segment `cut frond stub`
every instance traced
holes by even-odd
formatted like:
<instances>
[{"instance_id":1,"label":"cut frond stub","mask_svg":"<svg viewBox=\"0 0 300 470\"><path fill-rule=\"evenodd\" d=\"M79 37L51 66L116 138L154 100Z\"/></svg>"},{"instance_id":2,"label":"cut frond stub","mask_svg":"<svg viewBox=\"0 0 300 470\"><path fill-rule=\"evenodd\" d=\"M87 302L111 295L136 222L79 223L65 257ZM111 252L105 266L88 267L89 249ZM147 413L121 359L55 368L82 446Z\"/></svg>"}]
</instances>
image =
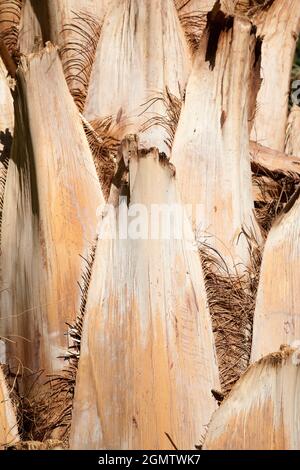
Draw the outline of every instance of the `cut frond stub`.
<instances>
[{"instance_id":1,"label":"cut frond stub","mask_svg":"<svg viewBox=\"0 0 300 470\"><path fill-rule=\"evenodd\" d=\"M79 115L65 82L61 62L56 48L49 43L44 50L23 59L17 73L17 84L14 97L16 124L12 151L5 187L1 244L2 281L0 326L4 329L4 336L11 340L8 344L8 359L11 367L17 359L33 373L42 370L47 374L62 370L62 361L58 358L67 346L64 334L66 330L65 322L72 322L79 307L80 295L77 285L84 262L79 255L86 257L96 236L97 210L103 198L92 157Z\"/></svg>"},{"instance_id":2,"label":"cut frond stub","mask_svg":"<svg viewBox=\"0 0 300 470\"><path fill-rule=\"evenodd\" d=\"M257 240L260 236L259 229L254 218L249 153L248 121L248 86L250 75L250 67L253 62L253 32L251 23L247 20L226 15L222 10L217 9L209 14L209 22L194 60L193 69L189 79L172 150L172 158L177 170L177 180L183 203L191 205L193 226L200 241L209 244L221 254L231 272L243 271L249 264L249 256L247 240L241 234L243 226L256 232Z\"/></svg>"},{"instance_id":3,"label":"cut frond stub","mask_svg":"<svg viewBox=\"0 0 300 470\"><path fill-rule=\"evenodd\" d=\"M19 439L17 422L14 408L11 400L9 391L1 365L0 366L0 450L2 450L7 446L16 443Z\"/></svg>"},{"instance_id":4,"label":"cut frond stub","mask_svg":"<svg viewBox=\"0 0 300 470\"><path fill-rule=\"evenodd\" d=\"M78 373L74 401L70 445L71 449L174 449L166 434L168 434L179 449L193 449L217 405L209 390L220 388L213 334L206 296L202 269L197 247L193 247L194 238L187 217L184 221L188 236L184 238L163 238L164 229L160 226L156 235L151 231L156 228L148 217L149 225L141 224L144 236L136 238L130 235L134 227L134 212L137 207L142 207L142 216L150 213L154 205L167 208L180 203L175 187L174 168L156 148L145 150L138 148L135 136L130 136L121 143L120 158L128 168L130 202L128 209L129 222L127 236L121 234L112 239L104 237L98 241L85 312ZM124 229L119 216L128 205L121 205L111 219L116 216L118 229ZM103 219L103 225L108 219L108 212Z\"/></svg>"},{"instance_id":5,"label":"cut frond stub","mask_svg":"<svg viewBox=\"0 0 300 470\"><path fill-rule=\"evenodd\" d=\"M280 351L269 355L252 365L236 384L227 399L223 401L220 407L215 413L208 428L208 432L202 449L209 450L298 450L300 446L300 435L299 431L300 413L300 349L295 350L287 347L282 347Z\"/></svg>"},{"instance_id":6,"label":"cut frond stub","mask_svg":"<svg viewBox=\"0 0 300 470\"><path fill-rule=\"evenodd\" d=\"M294 195L283 209L281 214L276 218L266 240L263 256L254 317L251 359L253 362L275 350L282 344L292 345L296 341L300 339L300 316L299 309L300 295L298 274L300 270L299 239L300 207L299 186Z\"/></svg>"}]
</instances>

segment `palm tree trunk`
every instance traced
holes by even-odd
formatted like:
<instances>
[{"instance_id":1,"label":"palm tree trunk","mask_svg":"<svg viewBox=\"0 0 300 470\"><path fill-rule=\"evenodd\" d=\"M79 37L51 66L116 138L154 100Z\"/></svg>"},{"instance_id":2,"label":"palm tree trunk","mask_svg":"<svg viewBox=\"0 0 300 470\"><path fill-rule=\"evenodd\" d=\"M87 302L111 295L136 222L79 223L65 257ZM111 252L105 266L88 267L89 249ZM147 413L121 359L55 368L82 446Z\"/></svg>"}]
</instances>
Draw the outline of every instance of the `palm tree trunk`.
<instances>
[{"instance_id":1,"label":"palm tree trunk","mask_svg":"<svg viewBox=\"0 0 300 470\"><path fill-rule=\"evenodd\" d=\"M231 272L242 271L249 263L249 254L247 240L239 237L243 226L249 229L254 227L258 236L258 231L253 214L253 204L251 188L251 176L249 156L248 125L248 105L247 86L249 77L253 36L250 22L229 16L219 10L210 18L208 27L199 50L196 54L194 65L187 87L185 101L179 122L172 151L172 158L177 170L177 179L184 203L192 205L193 214L192 218L194 227L200 240L204 240L221 254Z\"/></svg>"},{"instance_id":2,"label":"palm tree trunk","mask_svg":"<svg viewBox=\"0 0 300 470\"><path fill-rule=\"evenodd\" d=\"M300 268L298 248L300 209L299 107L294 106L287 120L291 68L300 27L299 0L13 0L0 0L0 200L1 230L0 343L5 345L8 379L14 377L14 390L10 391L0 368L0 448L21 439L15 448L130 449L193 449L205 436L204 449L299 449L299 343L300 334L298 280ZM12 403L18 398L17 417ZM30 438L41 442L22 442Z\"/></svg>"},{"instance_id":3,"label":"palm tree trunk","mask_svg":"<svg viewBox=\"0 0 300 470\"><path fill-rule=\"evenodd\" d=\"M112 115L115 128L115 134L120 140L128 133L134 133L140 131L142 124L149 124L151 119L164 114L165 109L161 101L156 99L160 97L160 93L167 88L174 95L178 96L185 86L190 68L190 54L184 33L179 21L173 0L126 0L122 2L115 0L111 11L104 22L100 39L98 45L84 109L84 115L88 121L102 120ZM148 148L152 146L157 146L162 151L169 153L169 149L165 142L169 135L159 126L146 125L146 130L140 134L141 144Z\"/></svg>"},{"instance_id":4,"label":"palm tree trunk","mask_svg":"<svg viewBox=\"0 0 300 470\"><path fill-rule=\"evenodd\" d=\"M79 308L80 294L77 284L85 263L80 256L87 257L96 237L97 209L103 199L92 158L77 110L66 86L60 61L56 49L49 44L46 49L23 60L18 70L16 90L14 94L16 125L5 190L1 246L2 283L1 311L6 313L1 325L5 337L11 339L7 347L11 366L21 363L24 368L24 384L30 381L30 374L39 371L50 373L61 370L63 362L58 357L63 354L68 344L65 337L66 323L74 319Z\"/></svg>"},{"instance_id":5,"label":"palm tree trunk","mask_svg":"<svg viewBox=\"0 0 300 470\"><path fill-rule=\"evenodd\" d=\"M11 401L10 396L9 390L3 373L2 367L0 365L0 450L4 449L6 445L11 445L15 443L19 440L17 422L14 408Z\"/></svg>"},{"instance_id":6,"label":"palm tree trunk","mask_svg":"<svg viewBox=\"0 0 300 470\"><path fill-rule=\"evenodd\" d=\"M134 211L140 208L141 238L135 239L128 225L128 238L124 239L118 233L116 239L99 240L87 299L75 397L70 444L72 449L173 449L169 436L179 449L193 448L197 443L217 405L210 391L219 387L219 381L211 322L207 306L203 274L197 249L193 248L193 236L187 217L183 216L182 226L186 231L185 237L177 240L172 233L171 237L164 239L162 226L156 227L157 220L149 219L153 204L171 211L177 203L181 208L174 180L174 168L157 149L139 150L135 140L126 139L122 146L123 160L130 152L129 169L130 192L129 223L134 223ZM158 237L152 238L152 229L158 229ZM143 216L148 217L149 223L148 229ZM165 221L168 216L164 213L160 221Z\"/></svg>"},{"instance_id":7,"label":"palm tree trunk","mask_svg":"<svg viewBox=\"0 0 300 470\"><path fill-rule=\"evenodd\" d=\"M234 387L230 395L221 405L214 415L209 426L203 449L208 450L222 449L227 450L273 450L300 449L300 438L298 428L300 417L299 396L299 376L300 372L298 352L287 347L265 357L251 366Z\"/></svg>"},{"instance_id":8,"label":"palm tree trunk","mask_svg":"<svg viewBox=\"0 0 300 470\"><path fill-rule=\"evenodd\" d=\"M288 155L300 155L300 138L299 134L300 124L300 107L297 105L293 105L289 115L287 130L286 135L286 143L285 150Z\"/></svg>"},{"instance_id":9,"label":"palm tree trunk","mask_svg":"<svg viewBox=\"0 0 300 470\"><path fill-rule=\"evenodd\" d=\"M298 306L300 301L297 275L294 274L300 271L300 262L298 248L298 242L300 209L299 188L294 196L285 207L283 213L277 218L270 231L264 249L255 309L254 319L251 360L253 362L278 349L283 344L291 345L300 338L300 318Z\"/></svg>"},{"instance_id":10,"label":"palm tree trunk","mask_svg":"<svg viewBox=\"0 0 300 470\"><path fill-rule=\"evenodd\" d=\"M261 54L261 73L262 83L258 93L256 113L251 135L252 140L256 141L261 144L279 151L284 152L288 110L288 102L290 87L290 77L297 39L300 31L300 17L299 4L297 0L288 0L284 2L280 0L274 0L266 9L261 12L255 20L257 27L257 34L263 38Z\"/></svg>"}]
</instances>

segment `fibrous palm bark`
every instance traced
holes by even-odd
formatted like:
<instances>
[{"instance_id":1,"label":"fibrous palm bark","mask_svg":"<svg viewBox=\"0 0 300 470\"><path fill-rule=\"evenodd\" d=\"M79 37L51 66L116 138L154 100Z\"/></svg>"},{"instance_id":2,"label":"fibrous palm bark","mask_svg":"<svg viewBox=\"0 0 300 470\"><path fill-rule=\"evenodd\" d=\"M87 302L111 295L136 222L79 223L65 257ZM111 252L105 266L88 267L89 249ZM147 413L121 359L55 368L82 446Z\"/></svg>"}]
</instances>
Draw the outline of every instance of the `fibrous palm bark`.
<instances>
[{"instance_id":1,"label":"fibrous palm bark","mask_svg":"<svg viewBox=\"0 0 300 470\"><path fill-rule=\"evenodd\" d=\"M48 373L60 370L62 366L58 356L64 353L67 343L65 337L66 323L74 318L79 307L80 293L77 285L85 262L80 256L87 257L93 245L96 234L97 208L103 199L91 154L76 107L67 88L57 50L50 44L42 52L25 57L18 69L16 89L14 95L16 125L13 145L5 189L1 246L2 283L1 308L2 315L1 330L12 342L8 343L10 364L20 361L24 367L34 372L42 370Z\"/></svg>"},{"instance_id":2,"label":"fibrous palm bark","mask_svg":"<svg viewBox=\"0 0 300 470\"><path fill-rule=\"evenodd\" d=\"M269 148L261 145L254 142L250 141L250 150L251 162L253 166L258 165L263 168L264 168L266 172L275 172L296 173L300 173L300 152L283 153ZM293 145L293 150L297 150L296 146ZM296 134L294 138L297 138Z\"/></svg>"},{"instance_id":3,"label":"fibrous palm bark","mask_svg":"<svg viewBox=\"0 0 300 470\"><path fill-rule=\"evenodd\" d=\"M288 101L290 86L290 78L297 39L300 31L300 13L298 0L288 0L284 2L281 0L276 0L268 2L270 6L260 12L255 19L257 26L257 34L263 38L261 53L261 73L262 82L257 98L257 104L253 128L252 129L251 138L261 144L282 152L284 151L285 139L288 111Z\"/></svg>"},{"instance_id":4,"label":"fibrous palm bark","mask_svg":"<svg viewBox=\"0 0 300 470\"><path fill-rule=\"evenodd\" d=\"M7 71L0 57L0 215L0 231L1 229L1 222L3 202L3 198L6 178L9 156L12 140L14 120L13 102L9 86L9 81L7 77Z\"/></svg>"},{"instance_id":5,"label":"fibrous palm bark","mask_svg":"<svg viewBox=\"0 0 300 470\"><path fill-rule=\"evenodd\" d=\"M296 155L300 156L300 137L299 133L300 125L300 107L294 104L291 110L289 115L286 135L286 139L285 150L288 155Z\"/></svg>"},{"instance_id":6,"label":"fibrous palm bark","mask_svg":"<svg viewBox=\"0 0 300 470\"><path fill-rule=\"evenodd\" d=\"M27 405L26 388L36 379L29 376L40 370L54 375L46 386L30 388L30 410L23 409L23 419L34 416L32 427L19 430L44 442L23 444L29 448L62 447L53 437L67 441L71 425L71 449L187 449L198 445L217 406L214 397L223 397L238 380L229 396L212 418L204 448L298 448L299 353L285 348L248 368L252 340L252 361L278 349L281 343L296 344L300 334L297 291L299 189L272 227L265 246L252 333L252 321L260 260L261 238L254 214L250 165L261 186L254 195L257 215L261 204L275 209L259 219L265 235L299 181L298 118L295 106L290 116L284 155L290 69L299 27L300 9L295 0L208 0L4 0L0 0L0 54L17 83L14 96L16 128L6 184L1 241L0 339L6 338L8 365L19 364L15 380ZM11 93L0 62L0 134L5 144L0 165L1 179L5 179L13 124ZM7 415L13 420L9 401L1 402L1 393L9 397L0 371L0 444L7 444ZM99 205L104 202L94 163L102 186L116 213L105 207L98 225ZM151 216L153 208L162 210L158 223L170 224L171 233L162 233ZM68 351L64 334L79 312L69 329L69 336L75 340ZM128 229L117 218L129 210ZM193 205L191 221L183 208L182 202ZM63 374L61 356L72 358ZM221 255L219 266L206 245ZM84 285L81 291L76 287L83 270ZM114 234L114 225L126 231ZM129 197L118 206L121 195ZM96 245L97 224L101 231ZM110 221L108 232L101 232ZM279 196L272 194L273 184Z\"/></svg>"},{"instance_id":7,"label":"fibrous palm bark","mask_svg":"<svg viewBox=\"0 0 300 470\"><path fill-rule=\"evenodd\" d=\"M295 450L300 448L299 422L300 418L299 388L300 384L300 351L287 348L282 348L280 352L270 354L251 366L234 387L228 397L221 405L214 415L209 426L203 449L210 450L222 449L227 450Z\"/></svg>"},{"instance_id":8,"label":"fibrous palm bark","mask_svg":"<svg viewBox=\"0 0 300 470\"><path fill-rule=\"evenodd\" d=\"M177 178L184 203L192 205L193 214L192 218L194 227L201 241L205 240L221 254L231 272L242 270L249 262L249 253L247 240L239 235L243 226L258 232L253 213L253 203L251 189L251 174L249 156L248 123L248 101L247 88L252 60L253 44L255 40L250 21L229 16L217 8L214 14L210 16L208 27L199 49L196 54L192 72L187 85L185 100L175 136L172 152L172 159L177 169Z\"/></svg>"},{"instance_id":9,"label":"fibrous palm bark","mask_svg":"<svg viewBox=\"0 0 300 470\"><path fill-rule=\"evenodd\" d=\"M71 40L72 36L72 29L68 27L75 15L81 12L90 13L100 20L105 16L107 8L112 0L42 0L24 0L23 3L21 23L21 29L19 37L20 49L22 53L31 53L35 46L38 39L44 45L48 40L59 46L63 46Z\"/></svg>"},{"instance_id":10,"label":"fibrous palm bark","mask_svg":"<svg viewBox=\"0 0 300 470\"><path fill-rule=\"evenodd\" d=\"M187 38L192 51L196 51L198 49L201 38L206 26L207 20L207 14L213 7L217 0L174 0L180 21L186 33Z\"/></svg>"},{"instance_id":11,"label":"fibrous palm bark","mask_svg":"<svg viewBox=\"0 0 300 470\"><path fill-rule=\"evenodd\" d=\"M59 46L65 74L70 90L78 105L82 108L85 97L87 85L93 61L93 54L97 44L103 20L109 7L113 0L42 0L24 0L22 10L19 40L19 48L21 53L26 54L39 50L49 41Z\"/></svg>"},{"instance_id":12,"label":"fibrous palm bark","mask_svg":"<svg viewBox=\"0 0 300 470\"><path fill-rule=\"evenodd\" d=\"M0 366L0 450L6 447L5 446L14 444L19 440L18 429L16 417L15 412L10 396L8 388L3 372L1 365Z\"/></svg>"},{"instance_id":13,"label":"fibrous palm bark","mask_svg":"<svg viewBox=\"0 0 300 470\"><path fill-rule=\"evenodd\" d=\"M197 444L216 405L210 389L220 389L211 323L208 310L202 269L197 249L193 244L194 238L186 215L179 224L180 230L185 229L185 237L177 239L173 232L176 222L171 222L171 234L169 238L157 220L150 218L153 205L171 211L177 203L182 210L175 186L174 169L157 149L143 150L138 149L135 137L122 142L122 158L129 163L130 200L128 221L140 226L141 231L136 240L130 228L114 239L99 239L87 299L74 404L70 446L74 449L173 449L169 436L179 449L193 448ZM168 215L164 211L159 222L166 223ZM125 223L116 226L124 232ZM134 222L134 216L139 214L140 219ZM152 231L158 229L155 237Z\"/></svg>"},{"instance_id":14,"label":"fibrous palm bark","mask_svg":"<svg viewBox=\"0 0 300 470\"><path fill-rule=\"evenodd\" d=\"M93 67L84 110L84 115L89 121L100 120L113 115L117 138L122 139L126 133L138 132L142 124L153 116L163 114L165 110L161 102L155 98L167 87L172 94L180 96L180 92L184 90L190 68L190 55L185 36L177 15L173 0L146 0L142 2L138 0L115 0L112 4L103 25ZM151 126L140 135L141 142L147 147L157 146L160 151L169 151L164 141L168 136L157 126ZM154 104L149 100L154 99ZM151 104L151 109L147 111Z\"/></svg>"},{"instance_id":15,"label":"fibrous palm bark","mask_svg":"<svg viewBox=\"0 0 300 470\"><path fill-rule=\"evenodd\" d=\"M299 188L294 196L285 207L282 213L274 223L268 235L264 249L255 309L252 344L251 361L256 361L265 355L277 350L281 344L291 345L300 338L299 285L297 274L300 268L299 243L299 225L300 209Z\"/></svg>"}]
</instances>

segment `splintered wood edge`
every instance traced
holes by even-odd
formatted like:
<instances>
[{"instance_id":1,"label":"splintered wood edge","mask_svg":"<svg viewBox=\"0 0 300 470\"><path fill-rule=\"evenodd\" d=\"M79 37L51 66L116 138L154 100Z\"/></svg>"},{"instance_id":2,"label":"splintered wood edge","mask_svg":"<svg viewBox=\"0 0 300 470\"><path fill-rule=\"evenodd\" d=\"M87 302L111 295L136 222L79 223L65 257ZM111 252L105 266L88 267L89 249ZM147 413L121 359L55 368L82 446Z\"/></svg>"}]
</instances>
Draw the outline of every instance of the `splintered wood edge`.
<instances>
[{"instance_id":1,"label":"splintered wood edge","mask_svg":"<svg viewBox=\"0 0 300 470\"><path fill-rule=\"evenodd\" d=\"M295 155L289 155L262 145L250 140L250 155L252 164L257 164L271 172L279 172L284 174L295 173L300 174L300 157Z\"/></svg>"},{"instance_id":2,"label":"splintered wood edge","mask_svg":"<svg viewBox=\"0 0 300 470\"><path fill-rule=\"evenodd\" d=\"M17 72L21 69L25 72L26 72L28 68L31 61L32 60L39 57L42 59L45 55L49 54L49 55L56 52L58 54L59 50L59 46L53 45L49 40L46 44L44 48L40 49L40 50L26 55L22 55L20 59L20 63Z\"/></svg>"},{"instance_id":3,"label":"splintered wood edge","mask_svg":"<svg viewBox=\"0 0 300 470\"><path fill-rule=\"evenodd\" d=\"M281 345L279 351L268 354L249 366L236 383L228 395L224 400L222 404L229 400L230 400L231 396L235 394L236 388L240 386L243 381L247 379L247 376L253 372L259 366L263 367L267 366L276 367L284 364L293 354L297 352L297 349L287 345ZM299 367L300 362L294 365Z\"/></svg>"},{"instance_id":4,"label":"splintered wood edge","mask_svg":"<svg viewBox=\"0 0 300 470\"><path fill-rule=\"evenodd\" d=\"M266 370L270 373L272 369L276 375L280 370L291 363L295 367L300 367L300 348L281 345L279 351L266 355L251 365L247 369L233 387L231 391L221 403L219 408L213 415L209 424L207 434L204 439L203 448L207 450L223 448L224 440L228 443L230 449L232 443L230 439L230 425L232 425L234 418L238 419L240 413L239 409L243 410L247 419L251 416L251 404L255 398L258 399L263 391L263 383L259 380L253 391L252 401L248 402L245 394L255 378L262 377ZM238 423L242 430L245 425L242 420ZM250 434L254 430L253 428L249 430ZM295 370L296 375L299 371ZM228 433L226 430L228 424ZM215 397L214 391L212 392Z\"/></svg>"}]
</instances>

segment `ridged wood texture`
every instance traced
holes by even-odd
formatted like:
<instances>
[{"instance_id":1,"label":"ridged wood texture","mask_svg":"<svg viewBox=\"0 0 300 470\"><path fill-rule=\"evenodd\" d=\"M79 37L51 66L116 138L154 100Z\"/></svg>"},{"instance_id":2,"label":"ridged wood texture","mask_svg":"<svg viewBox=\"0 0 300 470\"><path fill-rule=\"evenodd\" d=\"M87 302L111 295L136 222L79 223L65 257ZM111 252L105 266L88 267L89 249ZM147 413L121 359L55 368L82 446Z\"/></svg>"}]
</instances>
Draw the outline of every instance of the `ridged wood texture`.
<instances>
[{"instance_id":1,"label":"ridged wood texture","mask_svg":"<svg viewBox=\"0 0 300 470\"><path fill-rule=\"evenodd\" d=\"M167 86L172 95L180 96L180 92L184 90L190 68L190 54L184 32L180 24L173 0L115 0L104 21L93 67L84 112L85 117L89 120L102 119L108 116L113 116L117 135L121 140L126 133L137 133L142 125L156 114L165 115L165 108L159 100L149 108L149 99L160 96ZM141 145L146 147L157 146L159 150L168 153L168 149L164 142L167 137L160 126L155 126L140 134Z\"/></svg>"},{"instance_id":2,"label":"ridged wood texture","mask_svg":"<svg viewBox=\"0 0 300 470\"><path fill-rule=\"evenodd\" d=\"M7 445L11 445L19 440L17 423L16 418L15 412L10 398L8 387L0 364L0 451Z\"/></svg>"},{"instance_id":3,"label":"ridged wood texture","mask_svg":"<svg viewBox=\"0 0 300 470\"><path fill-rule=\"evenodd\" d=\"M285 348L264 358L252 365L236 384L230 394L215 413L209 426L203 449L208 450L298 450L300 446L300 434L299 430L300 416L300 350L296 351Z\"/></svg>"},{"instance_id":4,"label":"ridged wood texture","mask_svg":"<svg viewBox=\"0 0 300 470\"><path fill-rule=\"evenodd\" d=\"M283 344L292 345L295 340L300 340L300 315L299 308L300 296L298 275L300 268L299 238L300 202L298 189L298 198L287 205L284 211L274 223L268 235L264 250L255 307L251 359L252 363L265 355L277 350Z\"/></svg>"},{"instance_id":5,"label":"ridged wood texture","mask_svg":"<svg viewBox=\"0 0 300 470\"><path fill-rule=\"evenodd\" d=\"M80 292L77 283L86 264L80 256L87 257L94 243L97 221L96 210L103 200L92 157L78 112L67 88L57 50L49 44L46 50L23 59L17 74L17 86L14 94L16 125L12 151L5 188L1 245L2 291L0 299L2 318L0 326L2 335L13 341L7 344L10 363L20 363L31 371L44 370L49 373L60 370L64 363L56 357L65 352L67 345L65 334L67 330L66 322L73 320L79 308ZM29 374L26 368L25 377Z\"/></svg>"},{"instance_id":6,"label":"ridged wood texture","mask_svg":"<svg viewBox=\"0 0 300 470\"><path fill-rule=\"evenodd\" d=\"M210 390L220 386L212 329L199 254L193 243L194 238L187 218L185 218L186 237L177 241L174 237L164 239L160 230L157 240L150 238L139 240L132 239L99 240L88 294L75 395L70 443L71 449L173 449L166 432L180 449L193 449L199 440L217 405ZM131 150L129 167L131 196L129 210L136 204L143 204L146 210L150 210L150 204L163 204L168 207L181 202L177 195L172 167L166 162L160 162L157 148L143 152ZM150 235L150 223L144 236Z\"/></svg>"},{"instance_id":7,"label":"ridged wood texture","mask_svg":"<svg viewBox=\"0 0 300 470\"><path fill-rule=\"evenodd\" d=\"M294 104L290 112L289 116L287 129L286 136L286 145L285 150L288 155L295 155L300 156L300 131L299 133L300 127L300 107Z\"/></svg>"},{"instance_id":8,"label":"ridged wood texture","mask_svg":"<svg viewBox=\"0 0 300 470\"><path fill-rule=\"evenodd\" d=\"M260 89L258 93L255 117L251 135L251 139L263 145L282 152L284 151L286 130L288 111L288 104L290 89L290 77L297 39L300 31L300 4L298 0L275 0L268 10L263 10L259 16L254 20L258 27L257 34L263 38L261 64L261 75L262 81Z\"/></svg>"}]
</instances>

